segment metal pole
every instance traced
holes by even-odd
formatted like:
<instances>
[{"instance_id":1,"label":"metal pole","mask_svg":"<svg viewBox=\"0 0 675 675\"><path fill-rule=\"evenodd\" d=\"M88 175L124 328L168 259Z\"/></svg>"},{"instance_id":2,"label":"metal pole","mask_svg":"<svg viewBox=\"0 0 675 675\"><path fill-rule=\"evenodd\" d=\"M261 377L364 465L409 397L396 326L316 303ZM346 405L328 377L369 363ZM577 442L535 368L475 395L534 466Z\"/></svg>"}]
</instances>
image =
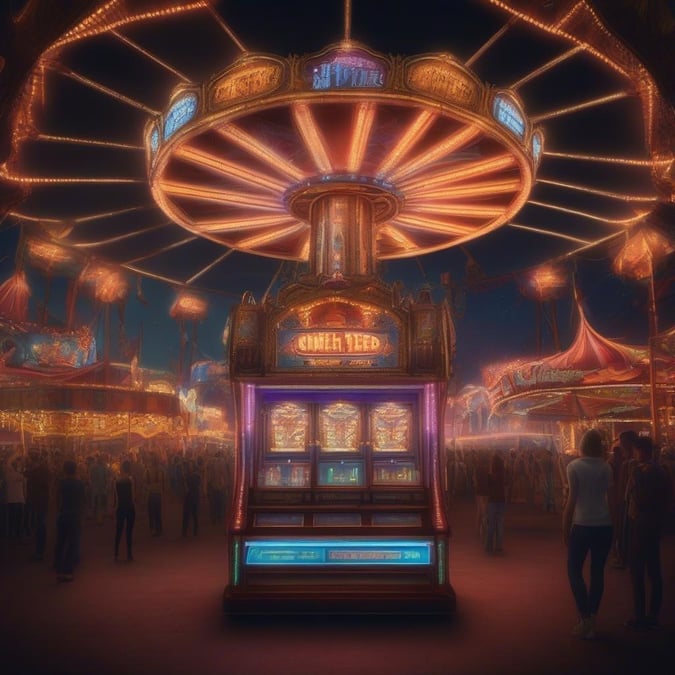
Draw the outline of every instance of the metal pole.
<instances>
[{"instance_id":1,"label":"metal pole","mask_svg":"<svg viewBox=\"0 0 675 675\"><path fill-rule=\"evenodd\" d=\"M352 4L351 0L344 0L344 41L348 43L351 39L351 24Z\"/></svg>"},{"instance_id":2,"label":"metal pole","mask_svg":"<svg viewBox=\"0 0 675 675\"><path fill-rule=\"evenodd\" d=\"M650 258L649 295L649 338L648 347L649 369L651 419L653 439L655 444L660 443L659 414L657 396L656 369L655 364L654 344L658 331L658 321L654 283L653 263Z\"/></svg>"}]
</instances>

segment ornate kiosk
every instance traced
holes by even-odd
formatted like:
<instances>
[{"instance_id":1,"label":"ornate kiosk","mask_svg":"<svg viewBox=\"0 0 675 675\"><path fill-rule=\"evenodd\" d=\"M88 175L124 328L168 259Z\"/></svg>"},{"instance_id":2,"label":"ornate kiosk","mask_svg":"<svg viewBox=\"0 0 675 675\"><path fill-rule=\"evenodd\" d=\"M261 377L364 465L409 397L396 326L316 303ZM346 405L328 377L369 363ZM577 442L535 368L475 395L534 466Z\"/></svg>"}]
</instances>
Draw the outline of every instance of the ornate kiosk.
<instances>
[{"instance_id":1,"label":"ornate kiosk","mask_svg":"<svg viewBox=\"0 0 675 675\"><path fill-rule=\"evenodd\" d=\"M387 285L377 276L377 260L416 256L462 243L505 224L527 200L543 147L543 134L528 123L516 94L484 86L471 71L446 53L403 58L380 55L348 39L319 53L299 58L247 53L203 86L182 86L174 92L168 112L147 124L146 136L150 182L155 200L171 218L192 232L238 250L309 263L309 272L260 305L247 293L232 313L229 357L236 412L236 478L230 527L230 579L224 603L229 612L319 611L449 612L456 604L448 573L448 524L441 492L439 464L446 394L455 338L447 307L433 302L429 291L404 299L398 285Z\"/></svg>"}]
</instances>

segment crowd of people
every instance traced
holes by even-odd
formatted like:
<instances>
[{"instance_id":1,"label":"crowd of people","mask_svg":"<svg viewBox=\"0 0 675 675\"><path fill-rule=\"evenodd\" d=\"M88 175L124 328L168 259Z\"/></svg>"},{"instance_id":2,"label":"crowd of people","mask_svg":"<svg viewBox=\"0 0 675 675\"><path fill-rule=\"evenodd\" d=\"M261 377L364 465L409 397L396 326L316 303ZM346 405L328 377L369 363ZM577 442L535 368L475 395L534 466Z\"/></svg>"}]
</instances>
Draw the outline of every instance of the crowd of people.
<instances>
[{"instance_id":1,"label":"crowd of people","mask_svg":"<svg viewBox=\"0 0 675 675\"><path fill-rule=\"evenodd\" d=\"M604 589L604 572L608 559L613 568L628 568L632 591L634 614L627 622L629 628L644 629L657 626L663 597L660 551L661 532L673 517L673 484L675 480L675 451L654 449L651 438L624 430L610 447L596 429L585 432L576 455L560 454L551 449L461 450L447 452L445 484L448 501L473 497L476 505L476 527L487 554L503 553L505 513L509 505L519 502L549 514L562 513L562 536L567 549L567 574L579 617L574 633L592 639ZM59 581L71 581L80 556L80 538L83 519L99 525L107 518L115 520L115 533L110 552L118 560L124 534L127 561L134 561L134 526L144 511L151 534L159 538L165 531L166 500L172 500L183 514L175 527L183 537L198 536L200 521L205 510L212 525L224 524L233 478L232 447L205 445L191 448L154 444L117 454L85 450L65 452L57 448L5 449L0 455L0 539L34 544L33 559L45 560L48 523L56 522L53 566ZM590 554L590 579L588 585L583 577L584 564Z\"/></svg>"},{"instance_id":2,"label":"crowd of people","mask_svg":"<svg viewBox=\"0 0 675 675\"><path fill-rule=\"evenodd\" d=\"M573 633L588 640L595 636L595 623L604 590L604 571L611 552L611 566L618 569L628 568L633 602L633 616L626 620L626 627L641 630L658 626L663 594L660 546L663 529L674 521L675 450L654 448L651 438L626 430L609 446L599 431L592 429L583 434L577 454L561 454L545 449L509 450L470 449L448 452L446 470L447 495L449 499L473 497L476 505L476 527L487 554L503 552L504 514L508 504L522 502L551 514L561 510L563 540L567 548L567 571L570 587L579 617ZM590 554L590 577L588 585L583 576L584 565Z\"/></svg>"},{"instance_id":3,"label":"crowd of people","mask_svg":"<svg viewBox=\"0 0 675 675\"><path fill-rule=\"evenodd\" d=\"M196 536L205 511L211 524L224 526L227 504L232 485L232 448L227 446L203 445L187 448L167 444L151 443L121 454L116 454L84 448L66 451L57 447L42 448L34 447L25 452L20 448L6 448L0 455L0 539L33 544L33 559L40 561L47 557L47 531L49 522L55 522L53 565L59 581L70 581L79 560L82 523L87 520L100 526L107 519L115 520L114 559L119 559L121 538L125 534L126 560L134 561L133 535L137 517L147 516L148 526L153 536L163 536L168 500L181 507L180 534Z\"/></svg>"}]
</instances>

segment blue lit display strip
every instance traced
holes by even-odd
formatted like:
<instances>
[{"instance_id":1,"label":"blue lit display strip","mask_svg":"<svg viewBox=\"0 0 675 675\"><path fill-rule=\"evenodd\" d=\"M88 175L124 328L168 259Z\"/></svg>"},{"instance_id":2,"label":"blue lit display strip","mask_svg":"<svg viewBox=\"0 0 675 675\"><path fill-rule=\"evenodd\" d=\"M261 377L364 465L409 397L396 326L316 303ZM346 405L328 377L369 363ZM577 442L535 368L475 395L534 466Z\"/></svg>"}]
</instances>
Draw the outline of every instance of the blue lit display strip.
<instances>
[{"instance_id":1,"label":"blue lit display strip","mask_svg":"<svg viewBox=\"0 0 675 675\"><path fill-rule=\"evenodd\" d=\"M396 540L338 539L318 538L309 540L297 539L283 539L246 541L244 561L247 566L362 566L366 565L389 566L427 566L431 564L432 540Z\"/></svg>"}]
</instances>

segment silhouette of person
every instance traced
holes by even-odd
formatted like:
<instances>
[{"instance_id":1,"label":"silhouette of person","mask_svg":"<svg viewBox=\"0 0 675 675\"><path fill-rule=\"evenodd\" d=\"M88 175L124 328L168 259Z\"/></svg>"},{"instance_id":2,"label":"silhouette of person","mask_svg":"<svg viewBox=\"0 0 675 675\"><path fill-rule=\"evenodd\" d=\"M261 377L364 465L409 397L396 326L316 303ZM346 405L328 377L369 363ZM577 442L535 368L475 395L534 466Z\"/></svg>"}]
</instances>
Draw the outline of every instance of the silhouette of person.
<instances>
[{"instance_id":1,"label":"silhouette of person","mask_svg":"<svg viewBox=\"0 0 675 675\"><path fill-rule=\"evenodd\" d=\"M114 505L116 512L116 527L114 557L117 561L119 552L119 546L123 530L126 528L127 561L133 561L132 541L133 531L136 516L135 509L135 498L134 481L131 474L132 470L131 461L125 460L122 464L120 477L116 480L114 496Z\"/></svg>"},{"instance_id":2,"label":"silhouette of person","mask_svg":"<svg viewBox=\"0 0 675 675\"><path fill-rule=\"evenodd\" d=\"M636 440L636 462L628 479L627 488L627 505L630 522L629 534L629 565L634 607L634 616L625 623L629 628L646 628L658 625L658 619L662 603L663 589L660 550L661 535L669 510L672 498L672 483L667 470L653 460L653 447L651 439L647 437L641 437ZM645 572L650 582L650 594L648 608L646 602Z\"/></svg>"},{"instance_id":3,"label":"silhouette of person","mask_svg":"<svg viewBox=\"0 0 675 675\"><path fill-rule=\"evenodd\" d=\"M183 507L182 532L182 536L186 538L190 518L193 522L193 535L196 536L198 532L199 522L199 509L201 480L201 476L194 461L189 460L184 474L185 487Z\"/></svg>"},{"instance_id":4,"label":"silhouette of person","mask_svg":"<svg viewBox=\"0 0 675 675\"><path fill-rule=\"evenodd\" d=\"M55 552L55 565L58 581L72 581L74 568L79 558L82 519L85 507L85 490L84 483L76 477L77 465L73 460L66 460L63 466L64 476L59 483L58 496L57 536Z\"/></svg>"},{"instance_id":5,"label":"silhouette of person","mask_svg":"<svg viewBox=\"0 0 675 675\"><path fill-rule=\"evenodd\" d=\"M592 428L583 435L580 445L580 457L569 464L567 470L569 493L563 516L563 539L568 548L567 568L569 581L580 619L573 632L583 638L590 639L595 636L595 622L604 590L604 570L612 542L612 526L614 522L614 486L612 469L604 459L601 434ZM590 574L590 583L587 588L583 575L584 563L589 552L591 557Z\"/></svg>"}]
</instances>

